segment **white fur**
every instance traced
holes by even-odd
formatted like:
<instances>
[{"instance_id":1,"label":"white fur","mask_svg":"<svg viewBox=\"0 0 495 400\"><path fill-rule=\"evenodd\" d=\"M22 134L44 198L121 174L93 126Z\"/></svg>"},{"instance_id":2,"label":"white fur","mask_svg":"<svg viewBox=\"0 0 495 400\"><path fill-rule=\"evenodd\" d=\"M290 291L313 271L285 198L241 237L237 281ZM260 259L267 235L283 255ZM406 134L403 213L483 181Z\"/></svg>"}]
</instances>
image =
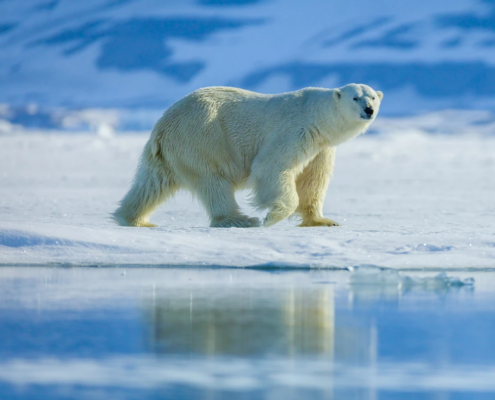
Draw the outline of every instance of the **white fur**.
<instances>
[{"instance_id":1,"label":"white fur","mask_svg":"<svg viewBox=\"0 0 495 400\"><path fill-rule=\"evenodd\" d=\"M350 84L338 89L307 88L277 95L266 95L230 87L210 87L197 90L172 105L157 122L145 147L132 186L113 215L118 224L129 226L155 226L148 222L149 215L163 202L181 188L189 190L200 199L209 215L212 227L242 227L259 226L257 218L249 218L241 213L234 196L235 191L248 185L253 189L253 205L261 209L269 209L263 225L270 226L297 212L302 218L302 226L330 226L338 224L323 217L322 206L334 164L335 147L365 131L377 115L383 94L365 85ZM375 110L371 119L365 119L364 110L368 105Z\"/></svg>"}]
</instances>

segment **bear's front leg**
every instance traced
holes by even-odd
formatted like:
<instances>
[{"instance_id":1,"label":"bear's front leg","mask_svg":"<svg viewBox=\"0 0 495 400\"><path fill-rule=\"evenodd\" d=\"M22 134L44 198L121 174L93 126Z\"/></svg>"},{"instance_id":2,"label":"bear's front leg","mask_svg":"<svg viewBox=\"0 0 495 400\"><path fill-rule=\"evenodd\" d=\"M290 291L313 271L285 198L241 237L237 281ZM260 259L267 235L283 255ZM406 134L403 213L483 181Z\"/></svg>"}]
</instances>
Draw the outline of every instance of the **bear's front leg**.
<instances>
[{"instance_id":1,"label":"bear's front leg","mask_svg":"<svg viewBox=\"0 0 495 400\"><path fill-rule=\"evenodd\" d=\"M276 173L272 172L269 176L265 176L256 183L256 193L255 200L258 207L269 209L268 213L263 222L263 226L268 227L273 225L280 221L289 217L296 211L299 201L296 188L295 177L291 172L284 172Z\"/></svg>"},{"instance_id":2,"label":"bear's front leg","mask_svg":"<svg viewBox=\"0 0 495 400\"><path fill-rule=\"evenodd\" d=\"M278 201L274 203L263 222L263 226L268 227L273 225L280 221L289 217L295 212L297 207L297 203L289 203L285 201Z\"/></svg>"},{"instance_id":3,"label":"bear's front leg","mask_svg":"<svg viewBox=\"0 0 495 400\"><path fill-rule=\"evenodd\" d=\"M326 226L338 226L338 223L324 217L322 210L325 197L331 175L333 171L335 156L335 147L330 147L323 150L311 161L297 178L296 184L299 201L297 211L302 218L302 222L299 226L303 227Z\"/></svg>"}]
</instances>

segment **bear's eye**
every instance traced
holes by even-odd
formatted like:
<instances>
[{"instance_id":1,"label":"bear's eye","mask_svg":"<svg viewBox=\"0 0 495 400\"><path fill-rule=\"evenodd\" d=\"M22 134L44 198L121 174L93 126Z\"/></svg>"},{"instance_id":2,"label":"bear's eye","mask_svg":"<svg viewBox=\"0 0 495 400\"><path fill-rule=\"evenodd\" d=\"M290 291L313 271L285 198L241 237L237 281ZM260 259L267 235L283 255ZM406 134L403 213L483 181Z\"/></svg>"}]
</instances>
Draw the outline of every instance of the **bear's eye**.
<instances>
[{"instance_id":1,"label":"bear's eye","mask_svg":"<svg viewBox=\"0 0 495 400\"><path fill-rule=\"evenodd\" d=\"M358 101L358 98L356 97L353 98L354 101Z\"/></svg>"},{"instance_id":2,"label":"bear's eye","mask_svg":"<svg viewBox=\"0 0 495 400\"><path fill-rule=\"evenodd\" d=\"M372 100L375 100L375 97L372 97Z\"/></svg>"}]
</instances>

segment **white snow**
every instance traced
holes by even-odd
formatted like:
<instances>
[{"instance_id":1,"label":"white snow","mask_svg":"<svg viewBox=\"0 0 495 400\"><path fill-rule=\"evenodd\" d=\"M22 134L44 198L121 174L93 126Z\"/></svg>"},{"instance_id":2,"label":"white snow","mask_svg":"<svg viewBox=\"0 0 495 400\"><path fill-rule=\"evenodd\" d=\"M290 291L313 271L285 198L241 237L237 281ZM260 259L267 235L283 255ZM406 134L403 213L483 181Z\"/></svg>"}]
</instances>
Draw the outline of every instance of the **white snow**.
<instances>
[{"instance_id":1,"label":"white snow","mask_svg":"<svg viewBox=\"0 0 495 400\"><path fill-rule=\"evenodd\" d=\"M207 217L201 206L187 193L182 193L163 205L152 217L152 221L161 227L153 229L118 227L109 218L132 177L141 150L149 133L101 135L87 133L67 134L56 132L13 131L0 136L0 265L35 264L106 265L173 265L305 267L330 267L345 268L366 264L400 269L493 268L495 256L495 186L495 136L490 136L494 127L492 114L449 111L440 113L397 119L378 118L372 130L379 134L367 134L339 147L335 172L324 207L325 216L340 222L343 226L332 228L298 228L296 220L285 221L270 228L236 229L209 229ZM249 209L245 192L238 196L243 208L251 215L263 216Z\"/></svg>"}]
</instances>

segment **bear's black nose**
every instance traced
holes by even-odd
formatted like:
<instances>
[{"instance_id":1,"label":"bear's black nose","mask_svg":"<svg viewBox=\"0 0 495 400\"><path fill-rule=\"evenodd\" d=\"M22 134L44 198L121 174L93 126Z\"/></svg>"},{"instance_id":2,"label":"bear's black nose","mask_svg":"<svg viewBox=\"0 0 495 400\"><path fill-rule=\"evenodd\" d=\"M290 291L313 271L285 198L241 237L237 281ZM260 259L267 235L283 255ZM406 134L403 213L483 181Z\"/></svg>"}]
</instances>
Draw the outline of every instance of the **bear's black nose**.
<instances>
[{"instance_id":1,"label":"bear's black nose","mask_svg":"<svg viewBox=\"0 0 495 400\"><path fill-rule=\"evenodd\" d=\"M374 111L373 110L371 107L366 107L364 110L365 113L370 116L372 115Z\"/></svg>"}]
</instances>

